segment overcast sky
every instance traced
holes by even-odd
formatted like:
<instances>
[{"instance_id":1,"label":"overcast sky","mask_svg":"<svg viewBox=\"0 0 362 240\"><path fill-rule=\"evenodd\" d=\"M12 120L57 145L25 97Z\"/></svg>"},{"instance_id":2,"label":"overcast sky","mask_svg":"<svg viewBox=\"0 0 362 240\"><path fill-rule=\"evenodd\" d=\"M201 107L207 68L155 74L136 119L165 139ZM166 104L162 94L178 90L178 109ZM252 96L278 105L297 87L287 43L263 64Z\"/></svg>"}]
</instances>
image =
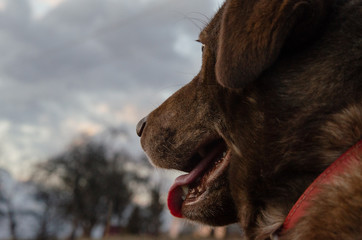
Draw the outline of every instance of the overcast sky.
<instances>
[{"instance_id":1,"label":"overcast sky","mask_svg":"<svg viewBox=\"0 0 362 240\"><path fill-rule=\"evenodd\" d=\"M25 179L33 164L57 153L63 149L77 136L82 133L94 135L113 127L126 129L129 135L121 144L133 153L140 152L139 141L135 133L135 126L139 119L156 107L173 92L192 79L199 69L201 61L201 46L196 41L200 30L221 4L222 0L18 0L0 0L0 167L6 168L19 179Z\"/></svg>"}]
</instances>

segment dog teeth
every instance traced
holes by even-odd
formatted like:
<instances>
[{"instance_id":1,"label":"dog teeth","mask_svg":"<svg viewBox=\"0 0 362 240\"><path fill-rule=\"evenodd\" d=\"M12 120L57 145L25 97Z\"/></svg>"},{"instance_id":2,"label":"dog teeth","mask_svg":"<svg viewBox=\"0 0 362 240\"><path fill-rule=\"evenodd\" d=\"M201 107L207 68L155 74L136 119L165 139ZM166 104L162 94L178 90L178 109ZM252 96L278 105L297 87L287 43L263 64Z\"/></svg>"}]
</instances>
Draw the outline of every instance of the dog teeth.
<instances>
[{"instance_id":1,"label":"dog teeth","mask_svg":"<svg viewBox=\"0 0 362 240\"><path fill-rule=\"evenodd\" d=\"M188 185L184 185L182 186L181 186L183 193L182 197L181 197L183 201L187 198L186 197L189 193L189 189Z\"/></svg>"},{"instance_id":2,"label":"dog teeth","mask_svg":"<svg viewBox=\"0 0 362 240\"><path fill-rule=\"evenodd\" d=\"M186 197L187 193L188 195L189 189L188 185L183 185L182 188L183 193Z\"/></svg>"},{"instance_id":3,"label":"dog teeth","mask_svg":"<svg viewBox=\"0 0 362 240\"><path fill-rule=\"evenodd\" d=\"M227 154L226 150L225 152L222 153L222 157L221 155L220 157L216 162L215 160L215 165L219 165L223 160L226 156Z\"/></svg>"}]
</instances>

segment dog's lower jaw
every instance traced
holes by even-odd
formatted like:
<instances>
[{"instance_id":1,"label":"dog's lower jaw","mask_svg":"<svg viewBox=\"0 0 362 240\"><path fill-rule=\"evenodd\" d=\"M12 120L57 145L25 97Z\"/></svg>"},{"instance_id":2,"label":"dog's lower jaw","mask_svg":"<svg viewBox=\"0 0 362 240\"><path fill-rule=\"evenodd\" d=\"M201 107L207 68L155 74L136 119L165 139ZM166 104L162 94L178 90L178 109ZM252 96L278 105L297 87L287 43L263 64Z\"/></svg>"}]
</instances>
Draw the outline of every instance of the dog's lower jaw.
<instances>
[{"instance_id":1,"label":"dog's lower jaw","mask_svg":"<svg viewBox=\"0 0 362 240\"><path fill-rule=\"evenodd\" d=\"M237 222L236 211L234 203L229 192L228 172L229 162L232 157L231 151L227 151L226 146L221 142L218 144L214 144L211 152L207 153L198 165L189 173L181 176L176 179L170 190L168 198L168 205L171 212L174 216L181 217L191 220L214 226L220 226L232 223Z\"/></svg>"},{"instance_id":2,"label":"dog's lower jaw","mask_svg":"<svg viewBox=\"0 0 362 240\"><path fill-rule=\"evenodd\" d=\"M185 218L189 220L212 226L222 226L238 222L238 218L236 214L237 212L233 200L228 192L229 186L227 179L226 173L209 189L207 189L206 198L198 203L190 205L184 204L182 208L182 213Z\"/></svg>"}]
</instances>

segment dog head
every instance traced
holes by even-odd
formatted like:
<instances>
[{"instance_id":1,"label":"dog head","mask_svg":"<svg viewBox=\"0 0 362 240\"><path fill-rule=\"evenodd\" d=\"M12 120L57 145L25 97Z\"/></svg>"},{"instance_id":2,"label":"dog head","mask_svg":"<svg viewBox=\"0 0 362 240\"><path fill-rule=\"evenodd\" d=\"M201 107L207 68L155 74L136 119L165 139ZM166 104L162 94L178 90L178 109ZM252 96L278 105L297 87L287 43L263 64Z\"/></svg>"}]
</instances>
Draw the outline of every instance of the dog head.
<instances>
[{"instance_id":1,"label":"dog head","mask_svg":"<svg viewBox=\"0 0 362 240\"><path fill-rule=\"evenodd\" d=\"M275 91L282 91L284 86L283 79L294 78L303 71L303 48L320 34L319 30L324 21L327 10L327 0L228 0L201 33L199 39L203 46L203 54L202 67L198 75L188 84L179 90L138 124L137 131L141 138L141 145L155 166L168 169L176 169L187 173L177 179L170 191L168 200L171 212L175 215L211 225L225 225L239 220L247 222L255 214L240 209L249 208L251 196L262 195L262 188L255 185L273 163L265 161L266 137L265 129L270 127L274 131L279 119L275 116L272 121L266 121L267 111L274 111L275 97ZM288 95L294 95L291 90Z\"/></svg>"}]
</instances>

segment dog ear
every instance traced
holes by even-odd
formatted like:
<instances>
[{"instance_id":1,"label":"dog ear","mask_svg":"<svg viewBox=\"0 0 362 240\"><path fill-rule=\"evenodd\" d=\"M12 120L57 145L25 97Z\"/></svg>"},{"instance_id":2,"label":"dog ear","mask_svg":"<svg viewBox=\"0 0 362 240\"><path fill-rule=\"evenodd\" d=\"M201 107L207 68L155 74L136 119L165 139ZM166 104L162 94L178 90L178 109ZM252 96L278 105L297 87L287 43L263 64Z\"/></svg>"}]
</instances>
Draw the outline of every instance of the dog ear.
<instances>
[{"instance_id":1,"label":"dog ear","mask_svg":"<svg viewBox=\"0 0 362 240\"><path fill-rule=\"evenodd\" d=\"M222 17L218 45L216 64L215 68L217 81L222 85L229 88L241 88L259 77L261 73L273 64L284 47L291 50L295 49L304 44L313 37L321 26L326 14L326 2L329 0L230 0L225 3L224 12Z\"/></svg>"}]
</instances>

